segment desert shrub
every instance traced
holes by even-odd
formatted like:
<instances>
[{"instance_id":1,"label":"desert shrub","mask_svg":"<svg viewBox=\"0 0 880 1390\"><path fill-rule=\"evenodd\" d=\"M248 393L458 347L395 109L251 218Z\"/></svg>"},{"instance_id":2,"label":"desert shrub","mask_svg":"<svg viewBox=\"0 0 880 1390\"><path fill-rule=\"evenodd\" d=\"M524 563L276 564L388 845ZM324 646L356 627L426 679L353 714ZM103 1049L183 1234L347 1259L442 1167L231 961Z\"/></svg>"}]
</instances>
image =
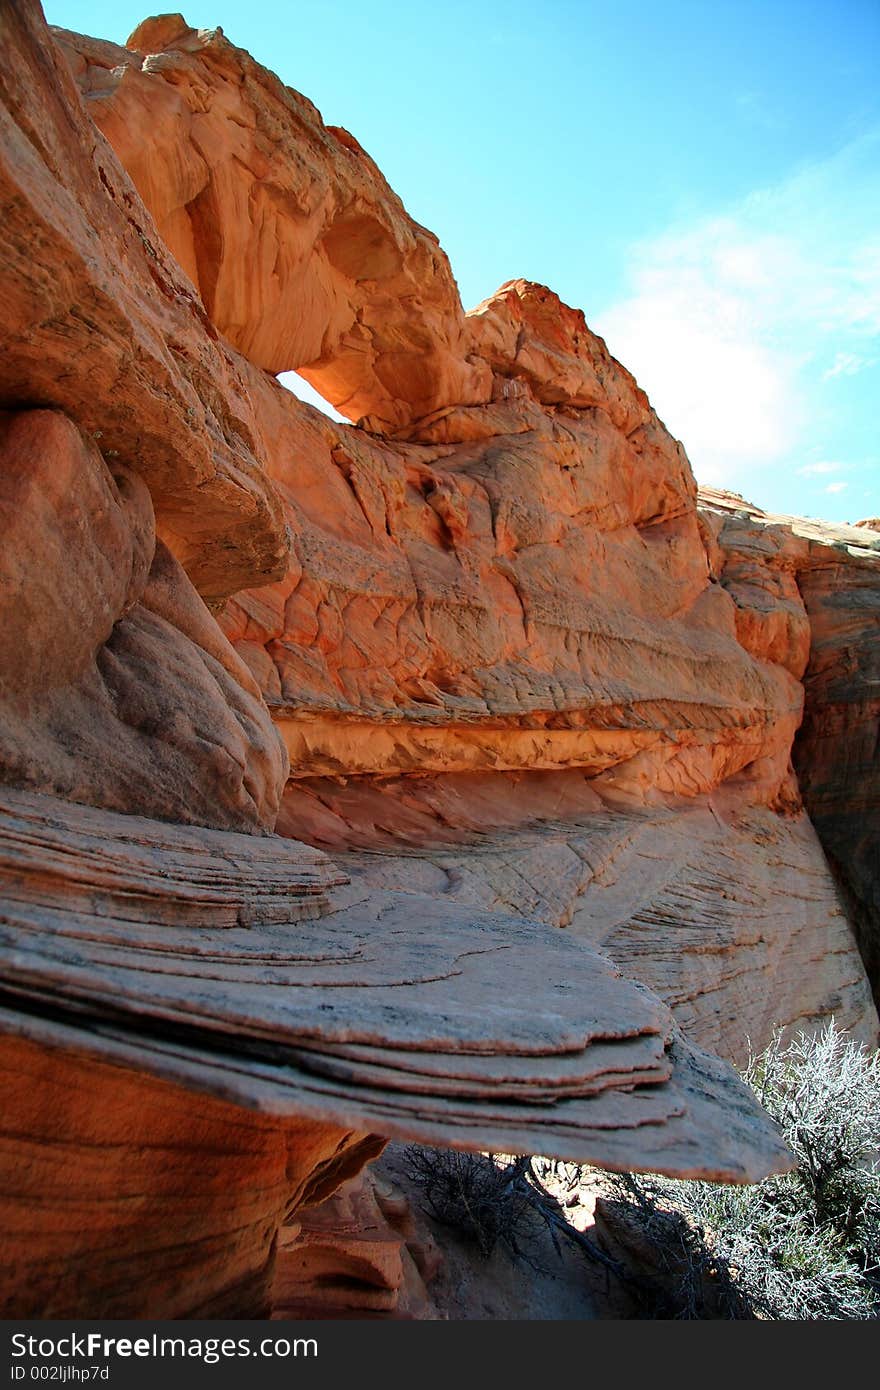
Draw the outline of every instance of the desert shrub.
<instances>
[{"instance_id":1,"label":"desert shrub","mask_svg":"<svg viewBox=\"0 0 880 1390\"><path fill-rule=\"evenodd\" d=\"M568 1222L557 1198L548 1189L543 1178L560 1166L554 1161L531 1157L473 1153L412 1146L403 1151L406 1173L421 1191L421 1206L434 1220L450 1228L487 1258L500 1246L512 1257L539 1272L553 1274L561 1253L560 1238L575 1246L582 1255L628 1283L629 1274L594 1242ZM584 1171L577 1165L563 1165L571 1170Z\"/></svg>"},{"instance_id":2,"label":"desert shrub","mask_svg":"<svg viewBox=\"0 0 880 1390\"><path fill-rule=\"evenodd\" d=\"M439 1223L455 1230L488 1258L501 1243L512 1255L529 1257L529 1248L536 1229L536 1214L533 1190L524 1177L529 1159L498 1160L494 1155L412 1146L406 1149L404 1157L407 1174L420 1187L424 1209Z\"/></svg>"},{"instance_id":3,"label":"desert shrub","mask_svg":"<svg viewBox=\"0 0 880 1390\"><path fill-rule=\"evenodd\" d=\"M790 1319L865 1319L880 1316L880 1170L876 1164L880 1140L880 1055L851 1040L832 1022L815 1036L803 1035L785 1047L778 1036L764 1053L751 1060L744 1076L769 1114L777 1121L797 1161L794 1171L749 1188L631 1175L607 1175L612 1210L639 1228L659 1275L653 1282L655 1316Z\"/></svg>"},{"instance_id":4,"label":"desert shrub","mask_svg":"<svg viewBox=\"0 0 880 1390\"><path fill-rule=\"evenodd\" d=\"M572 1226L552 1189L570 1195L595 1171L549 1159L464 1153L413 1146L404 1151L408 1174L421 1190L423 1208L438 1222L453 1229L488 1257L499 1246L536 1268L545 1268L535 1254L538 1231L548 1232L558 1253L560 1236L622 1280L638 1313L649 1317L808 1320L876 1318L880 1310L880 1055L851 1040L832 1022L816 1035L803 1035L784 1047L779 1035L765 1052L751 1060L743 1076L777 1123L797 1161L793 1172L747 1187L602 1172L602 1220L612 1243L609 1251Z\"/></svg>"}]
</instances>

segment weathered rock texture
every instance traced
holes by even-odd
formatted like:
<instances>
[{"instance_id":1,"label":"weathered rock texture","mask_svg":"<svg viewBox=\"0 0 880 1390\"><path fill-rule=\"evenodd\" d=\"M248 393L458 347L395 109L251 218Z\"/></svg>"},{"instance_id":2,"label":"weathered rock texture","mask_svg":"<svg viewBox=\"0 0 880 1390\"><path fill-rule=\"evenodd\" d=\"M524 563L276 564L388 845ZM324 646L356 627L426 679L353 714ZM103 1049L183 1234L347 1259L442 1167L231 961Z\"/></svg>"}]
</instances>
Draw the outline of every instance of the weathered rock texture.
<instances>
[{"instance_id":1,"label":"weathered rock texture","mask_svg":"<svg viewBox=\"0 0 880 1390\"><path fill-rule=\"evenodd\" d=\"M0 234L6 310L0 370L0 652L0 954L3 960L0 1214L14 1251L0 1286L6 1314L188 1316L310 1306L309 1278L361 1258L341 1232L358 1205L303 1219L393 1137L737 1181L755 1180L789 1164L775 1131L730 1068L699 1045L741 1056L744 1039L835 1013L868 1039L878 1025L845 913L802 807L790 756L807 683L835 716L852 694L852 731L869 723L870 623L853 690L838 658L840 606L810 588L793 528L759 528L759 550L717 508L700 517L688 458L582 316L542 286L513 280L467 315L437 239L413 222L360 146L216 31L194 31L176 14L144 22L125 48L45 28L35 0L9 0L0 11ZM388 1234L368 1258L366 1303L399 1300L405 1260ZM289 395L268 373L296 367L359 426L335 424ZM820 748L814 782L856 865L867 861L841 819L847 789ZM861 776L869 758L864 732L852 732L848 765Z\"/></svg>"},{"instance_id":2,"label":"weathered rock texture","mask_svg":"<svg viewBox=\"0 0 880 1390\"><path fill-rule=\"evenodd\" d=\"M4 1234L4 1257L0 1274L0 1309L4 1317L133 1317L157 1318L265 1316L272 1305L273 1237L292 1208L321 1199L377 1153L384 1141L320 1121L264 1116L143 1072L135 1055L123 1066L79 1048L85 1033L81 1027L47 1029L43 1039L26 1036L27 1015L2 1011L0 1055L0 1213Z\"/></svg>"},{"instance_id":3,"label":"weathered rock texture","mask_svg":"<svg viewBox=\"0 0 880 1390\"><path fill-rule=\"evenodd\" d=\"M218 327L271 368L315 366L305 349L263 356L247 335L301 333L306 307L325 360L345 375L333 297L301 288L300 273L327 280L327 228L345 251L347 295L380 294L379 314L397 350L386 359L375 345L353 350L367 393L357 406L312 371L328 400L386 430L401 423L399 410L385 411L374 376L395 385L409 442L396 445L327 421L274 393L265 393L258 412L263 438L273 441L266 466L285 494L295 556L280 586L228 613L225 630L241 641L281 724L296 774L576 766L596 771L628 761L633 775L669 789L707 790L745 766L781 782L802 704L801 685L781 664L754 660L737 639L734 603L709 577L689 464L634 382L573 310L544 288L514 281L466 318L468 361L482 368L486 388L474 394L428 357L433 399L411 384L411 327L416 322L420 345L458 343L466 325L445 261L412 259L419 292L409 293L373 262L377 246L395 246L394 266L406 262L405 245L426 235L408 219L372 164L324 127L314 109L214 31L192 31L176 16L141 25L127 51L62 33L90 110L115 147L180 259L193 272ZM282 290L299 297L296 315L279 298ZM359 235L368 208L374 237Z\"/></svg>"},{"instance_id":4,"label":"weathered rock texture","mask_svg":"<svg viewBox=\"0 0 880 1390\"><path fill-rule=\"evenodd\" d=\"M656 422L629 438L599 409L545 409L521 396L477 412L485 437L457 444L389 445L274 396L265 405L276 447L272 468L287 503L294 557L286 580L230 602L222 625L259 680L287 743L294 776L578 767L596 774L615 766L631 785L688 793L710 789L745 767L774 794L785 779L792 736L801 713L802 687L784 667L756 660L736 641L734 602L710 580L685 458Z\"/></svg>"},{"instance_id":5,"label":"weathered rock texture","mask_svg":"<svg viewBox=\"0 0 880 1390\"><path fill-rule=\"evenodd\" d=\"M573 1147L581 1159L747 1180L786 1161L785 1152L731 1075L677 1037L669 1010L587 946L529 920L475 911L408 893L326 890L339 877L318 852L279 838L252 854L244 837L160 825L14 790L0 793L0 853L10 878L0 931L6 989L26 1003L91 1019L90 1047L99 1055L138 1057L141 1068L249 1106L404 1138L515 1151L534 1149L536 1122L548 1151ZM42 1018L21 1026L26 1036L51 1041L57 1024ZM531 981L527 1012L514 991L519 977ZM307 930L292 933L291 920L311 917Z\"/></svg>"},{"instance_id":6,"label":"weathered rock texture","mask_svg":"<svg viewBox=\"0 0 880 1390\"><path fill-rule=\"evenodd\" d=\"M37 410L0 415L0 528L0 761L7 779L78 800L175 820L246 831L273 826L287 772L287 757L249 669L229 645L176 559L156 535L152 497L141 477L114 459L110 469L95 443L59 411Z\"/></svg>"},{"instance_id":7,"label":"weathered rock texture","mask_svg":"<svg viewBox=\"0 0 880 1390\"><path fill-rule=\"evenodd\" d=\"M374 1317L430 1321L438 1317L428 1288L443 1259L435 1242L418 1231L407 1197L367 1169L339 1188L327 1202L300 1212L299 1218L281 1227L272 1292L272 1316L276 1318L304 1318Z\"/></svg>"},{"instance_id":8,"label":"weathered rock texture","mask_svg":"<svg viewBox=\"0 0 880 1390\"><path fill-rule=\"evenodd\" d=\"M800 582L811 625L811 654L805 677L806 715L795 744L794 758L806 804L830 860L845 887L861 950L878 999L880 995L880 583L880 531L876 532L871 553L846 545L811 554L813 563L801 575Z\"/></svg>"},{"instance_id":9,"label":"weathered rock texture","mask_svg":"<svg viewBox=\"0 0 880 1390\"><path fill-rule=\"evenodd\" d=\"M109 138L154 217L160 235L199 290L212 322L250 361L273 372L296 368L353 420L364 415L379 429L407 423L443 405L489 400L492 373L483 362L471 363L464 314L448 262L435 236L413 221L367 154L347 131L325 126L315 106L225 39L221 30L192 30L178 14L141 23L125 49L56 30L98 125Z\"/></svg>"},{"instance_id":10,"label":"weathered rock texture","mask_svg":"<svg viewBox=\"0 0 880 1390\"><path fill-rule=\"evenodd\" d=\"M806 814L784 817L749 803L738 787L676 805L623 805L610 785L565 774L532 773L509 782L501 778L400 779L381 787L325 782L291 786L279 825L293 824L311 840L325 845L356 880L374 889L409 889L486 909L514 911L559 927L609 954L619 967L667 1000L690 1037L720 1054L745 1062L749 1046L762 1047L777 1026L806 1027L831 1014L870 1045L876 1040L876 1015L842 902Z\"/></svg>"},{"instance_id":11,"label":"weathered rock texture","mask_svg":"<svg viewBox=\"0 0 880 1390\"><path fill-rule=\"evenodd\" d=\"M11 790L0 796L2 998L0 1002L0 1212L10 1252L0 1277L0 1304L7 1315L80 1316L99 1308L108 1316L258 1315L295 1301L288 1266L275 1267L280 1228L300 1208L320 1201L382 1148L377 1133L472 1148L548 1149L602 1162L745 1181L788 1166L788 1153L729 1068L684 1042L663 1003L618 974L604 958L549 927L405 894L333 889L340 876L321 854L290 842L175 827ZM528 980L528 1010L516 992Z\"/></svg>"},{"instance_id":12,"label":"weathered rock texture","mask_svg":"<svg viewBox=\"0 0 880 1390\"><path fill-rule=\"evenodd\" d=\"M744 622L751 626L754 612L779 614L778 590L785 594L783 629L766 637L796 648L805 688L805 714L794 745L794 761L805 803L841 885L875 994L880 996L880 523L871 520L851 527L769 515L729 495L705 490L703 510L717 536L724 555L721 582L732 592ZM742 584L742 566L750 571Z\"/></svg>"},{"instance_id":13,"label":"weathered rock texture","mask_svg":"<svg viewBox=\"0 0 880 1390\"><path fill-rule=\"evenodd\" d=\"M0 12L3 61L0 79L0 248L4 280L3 352L0 361L0 404L58 407L99 442L103 453L142 475L150 489L164 535L202 592L213 598L285 571L288 547L277 497L255 453L251 400L240 360L211 327L189 281L163 243L130 180L82 106L67 63L46 32L37 4L12 0Z\"/></svg>"}]
</instances>

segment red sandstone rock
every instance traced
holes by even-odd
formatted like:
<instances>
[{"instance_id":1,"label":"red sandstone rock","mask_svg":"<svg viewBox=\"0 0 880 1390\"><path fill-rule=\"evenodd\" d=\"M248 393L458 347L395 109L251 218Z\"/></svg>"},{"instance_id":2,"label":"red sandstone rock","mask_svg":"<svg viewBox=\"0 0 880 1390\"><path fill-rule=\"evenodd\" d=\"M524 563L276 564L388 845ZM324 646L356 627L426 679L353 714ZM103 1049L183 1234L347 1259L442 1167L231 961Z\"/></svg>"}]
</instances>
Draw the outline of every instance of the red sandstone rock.
<instances>
[{"instance_id":1,"label":"red sandstone rock","mask_svg":"<svg viewBox=\"0 0 880 1390\"><path fill-rule=\"evenodd\" d=\"M176 560L156 536L151 495L141 478L115 461L112 473L94 443L58 412L42 410L0 416L0 712L0 765L6 780L94 804L185 822L242 830L267 829L274 823L287 772L286 756L251 673L229 645Z\"/></svg>"},{"instance_id":2,"label":"red sandstone rock","mask_svg":"<svg viewBox=\"0 0 880 1390\"><path fill-rule=\"evenodd\" d=\"M705 489L703 510L721 523L721 543L728 557L746 547L753 553L756 588L770 594L780 582L779 556L784 555L785 599L762 604L790 634L793 620L798 634L798 663L804 646L805 712L794 746L794 760L804 800L832 866L839 878L876 997L880 988L880 782L876 768L880 736L880 530L874 535L868 522L852 527L789 517L772 517L729 495ZM801 608L806 618L808 646L801 637ZM797 598L791 593L792 577L797 586Z\"/></svg>"},{"instance_id":3,"label":"red sandstone rock","mask_svg":"<svg viewBox=\"0 0 880 1390\"><path fill-rule=\"evenodd\" d=\"M550 289L524 280L510 281L469 313L469 323L477 352L509 386L525 382L538 401L548 405L567 405L582 409L598 408L607 413L613 425L627 435L657 420L645 395L631 375L608 352L604 342L589 330L582 312L564 304ZM684 472L690 475L682 452Z\"/></svg>"},{"instance_id":4,"label":"red sandstone rock","mask_svg":"<svg viewBox=\"0 0 880 1390\"><path fill-rule=\"evenodd\" d=\"M851 884L870 895L875 554L863 531L829 539L717 498L700 518L687 456L582 317L543 286L513 280L466 317L437 239L413 222L358 144L215 31L192 31L178 15L145 22L126 48L59 34L98 132L30 0L10 0L0 16L0 230L8 308L0 381L3 781L32 788L0 795L0 945L10 1005L1 1011L0 1213L16 1254L2 1292L7 1314L183 1316L265 1311L273 1278L281 1301L308 1307L317 1270L366 1268L367 1301L393 1302L404 1276L401 1240L380 1234L364 1264L364 1203L289 1224L355 1172L391 1136L742 1182L785 1168L789 1157L732 1072L678 1030L734 1055L772 1029L836 1013L867 1039L877 1028L850 931L800 803L789 761L811 634L807 721L798 756L810 804L852 852ZM330 424L270 379L295 366L367 430ZM280 829L338 850L352 882L305 844L234 832L271 830L288 767L263 692L292 758ZM839 733L862 816L829 751L829 731ZM203 602L234 594L220 630Z\"/></svg>"},{"instance_id":5,"label":"red sandstone rock","mask_svg":"<svg viewBox=\"0 0 880 1390\"><path fill-rule=\"evenodd\" d=\"M268 466L284 490L296 551L286 580L230 604L223 621L272 705L290 751L294 777L567 768L610 779L617 796L698 795L745 770L751 799L796 808L797 794L787 764L801 710L808 623L795 578L801 543L783 529L733 541L729 518L722 548L712 525L695 517L693 480L682 448L666 434L635 382L589 331L582 316L543 287L512 281L467 317L471 357L492 370L491 397L468 398L439 370L434 401L414 400L404 358L386 359L382 377L409 409L376 416L411 441L390 445L335 425L254 381ZM127 51L62 35L90 107L113 141L179 256L198 278L215 321L261 361L261 335L286 332L289 315L277 311L281 282L245 299L230 268L266 244L295 246L297 270L281 278L295 290L299 274L326 275L325 247L297 236L287 207L242 221L233 191L289 187L292 140L333 208L351 197L351 166L310 106L213 31L197 33L173 17L141 26ZM373 201L371 216L400 247L406 240L406 217L373 167L361 160L360 198ZM346 373L329 297L306 295L334 369ZM357 283L373 288L372 247L351 230L345 245ZM459 331L457 298L448 295L432 339L450 343ZM160 116L161 139L147 145L127 113L149 110ZM263 180L228 161L241 140L250 141ZM428 324L425 279L408 305ZM181 178L208 192L184 199ZM407 334L387 304L384 322Z\"/></svg>"},{"instance_id":6,"label":"red sandstone rock","mask_svg":"<svg viewBox=\"0 0 880 1390\"><path fill-rule=\"evenodd\" d=\"M52 798L8 790L0 794L0 854L10 883L0 933L6 987L31 1003L27 1016L3 1011L0 1033L113 1061L267 1113L426 1142L517 1152L541 1148L585 1161L747 1181L788 1166L788 1154L732 1072L678 1038L668 1008L585 944L535 922L411 894L339 888L321 900L334 875L313 852L278 839L250 857L243 839L80 807ZM285 871L293 884L304 881L286 922L283 899L270 891ZM234 923L209 915L211 884L235 905ZM311 916L307 931L291 933L290 917ZM529 1010L523 1011L516 985L529 980ZM192 862L190 895L180 884Z\"/></svg>"},{"instance_id":7,"label":"red sandstone rock","mask_svg":"<svg viewBox=\"0 0 880 1390\"><path fill-rule=\"evenodd\" d=\"M281 1122L95 1057L78 1055L74 1046L42 1044L6 1035L0 1048L0 1216L4 1235L4 1257L0 1271L0 1310L4 1317L85 1318L266 1317L270 1309L274 1238L291 1206L317 1199L355 1172L382 1147L384 1141L318 1121L293 1118Z\"/></svg>"},{"instance_id":8,"label":"red sandstone rock","mask_svg":"<svg viewBox=\"0 0 880 1390\"><path fill-rule=\"evenodd\" d=\"M287 540L277 498L254 451L252 407L238 357L219 340L187 278L166 249L127 175L85 112L66 63L48 35L36 2L9 0L0 11L0 259L3 265L3 351L0 355L0 406L48 406L63 409L114 460L141 476L150 488L161 532L203 594L215 598L284 572L287 560Z\"/></svg>"},{"instance_id":9,"label":"red sandstone rock","mask_svg":"<svg viewBox=\"0 0 880 1390\"><path fill-rule=\"evenodd\" d=\"M369 417L370 428L391 428L428 414L439 405L489 400L492 374L483 363L469 361L465 318L448 261L434 236L411 219L369 156L347 131L325 126L316 107L228 41L220 30L192 30L178 14L141 23L125 49L55 30L71 62L94 119L113 145L155 219L160 234L200 292L209 315L227 339L254 363L273 372L297 369L349 418Z\"/></svg>"},{"instance_id":10,"label":"red sandstone rock","mask_svg":"<svg viewBox=\"0 0 880 1390\"><path fill-rule=\"evenodd\" d=\"M737 640L734 603L709 577L687 466L670 437L657 435L650 449L618 432L603 410L574 411L562 421L554 413L514 401L487 408L499 433L457 445L388 445L322 418L298 402L273 394L264 400L263 424L276 445L271 466L285 497L295 555L287 580L236 598L223 615L223 626L258 678L286 739L295 776L577 766L597 773L642 755L632 773L674 790L704 790L758 759L777 767L776 786L785 775L791 739L801 712L802 690L786 669L750 657Z\"/></svg>"},{"instance_id":11,"label":"red sandstone rock","mask_svg":"<svg viewBox=\"0 0 880 1390\"><path fill-rule=\"evenodd\" d=\"M407 1200L367 1171L343 1185L327 1202L301 1212L297 1220L281 1228L272 1291L272 1316L278 1318L384 1318L430 1320L437 1318L427 1286L442 1256L417 1237Z\"/></svg>"},{"instance_id":12,"label":"red sandstone rock","mask_svg":"<svg viewBox=\"0 0 880 1390\"><path fill-rule=\"evenodd\" d=\"M598 773L630 761L635 779L669 790L706 790L751 764L772 798L784 780L803 693L781 663L750 659L737 637L734 603L709 582L689 464L632 379L574 311L543 287L513 281L463 320L453 280L430 235L412 223L371 162L323 126L313 107L214 31L192 31L178 15L142 24L126 50L61 33L90 108L129 170L167 240L198 281L213 321L259 365L302 367L336 405L419 443L391 445L326 421L253 380L267 467L284 491L296 553L285 581L228 613L225 623L279 715L295 774L577 766ZM280 349L284 333L310 338ZM336 276L342 247L347 280ZM356 317L358 342L344 337Z\"/></svg>"},{"instance_id":13,"label":"red sandstone rock","mask_svg":"<svg viewBox=\"0 0 880 1390\"><path fill-rule=\"evenodd\" d=\"M757 658L781 665L799 680L803 677L810 651L810 622L798 584L798 574L809 553L808 543L784 525L756 524L739 509L732 514L714 512L705 506L700 514L711 537L709 544L716 561L718 580L734 600L736 608L736 629L739 642Z\"/></svg>"},{"instance_id":14,"label":"red sandstone rock","mask_svg":"<svg viewBox=\"0 0 880 1390\"><path fill-rule=\"evenodd\" d=\"M870 553L858 547L811 547L810 563L798 578L811 624L810 660L804 678L806 697L805 716L795 744L794 760L806 804L827 854L847 892L850 911L876 998L880 998L880 775L877 768L880 743L880 553L880 533Z\"/></svg>"},{"instance_id":15,"label":"red sandstone rock","mask_svg":"<svg viewBox=\"0 0 880 1390\"><path fill-rule=\"evenodd\" d=\"M610 781L564 772L412 778L294 781L286 793L278 828L325 847L339 864L371 890L406 889L483 909L512 910L562 929L607 952L625 974L643 982L671 1006L679 1023L696 1042L740 1063L768 1043L779 1026L792 1030L831 1015L870 1046L877 1041L877 1019L844 906L806 814L781 816L751 803L750 787L732 784L711 796L645 807Z\"/></svg>"}]
</instances>

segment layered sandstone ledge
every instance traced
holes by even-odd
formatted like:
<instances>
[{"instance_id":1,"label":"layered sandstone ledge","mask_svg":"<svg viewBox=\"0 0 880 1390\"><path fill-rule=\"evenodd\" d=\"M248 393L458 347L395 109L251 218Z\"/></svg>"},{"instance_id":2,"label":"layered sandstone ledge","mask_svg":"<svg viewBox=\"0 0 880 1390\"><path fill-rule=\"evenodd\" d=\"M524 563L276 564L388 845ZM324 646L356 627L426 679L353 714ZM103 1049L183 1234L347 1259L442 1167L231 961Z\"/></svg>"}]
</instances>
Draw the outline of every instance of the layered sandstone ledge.
<instances>
[{"instance_id":1,"label":"layered sandstone ledge","mask_svg":"<svg viewBox=\"0 0 880 1390\"><path fill-rule=\"evenodd\" d=\"M594 1162L734 1181L751 1181L789 1166L788 1152L729 1067L684 1040L668 1007L582 943L537 922L408 893L339 886L340 876L322 855L291 842L179 827L75 805L39 794L6 790L0 797L0 863L5 877L0 932L4 979L0 1010L2 1109L0 1215L13 1249L0 1277L0 1305L6 1315L76 1316L100 1307L107 1314L166 1317L267 1311L279 1230L299 1207L318 1201L380 1150L388 1136L468 1149L543 1150Z\"/></svg>"},{"instance_id":2,"label":"layered sandstone ledge","mask_svg":"<svg viewBox=\"0 0 880 1390\"><path fill-rule=\"evenodd\" d=\"M468 1148L547 1153L619 1167L750 1182L789 1163L774 1130L724 1061L771 1035L830 1015L873 1042L878 1026L847 910L872 957L877 810L871 753L878 555L869 531L830 541L716 494L699 506L689 462L632 378L574 311L543 286L513 280L467 315L437 238L414 222L359 144L217 31L193 31L178 14L144 21L125 48L46 27L35 0L10 0L0 14L0 240L7 311L0 376L3 653L0 671L0 951L4 964L0 1212L15 1249L1 1291L5 1314L189 1316L306 1308L323 1260L361 1258L339 1233L361 1208L347 1187L333 1215L299 1220L395 1137ZM373 1254L378 1305L393 1310L406 1262L389 1226ZM295 399L270 374L298 369L355 424L336 424ZM802 805L790 753L807 695L795 758L808 805L845 887L836 886Z\"/></svg>"}]
</instances>

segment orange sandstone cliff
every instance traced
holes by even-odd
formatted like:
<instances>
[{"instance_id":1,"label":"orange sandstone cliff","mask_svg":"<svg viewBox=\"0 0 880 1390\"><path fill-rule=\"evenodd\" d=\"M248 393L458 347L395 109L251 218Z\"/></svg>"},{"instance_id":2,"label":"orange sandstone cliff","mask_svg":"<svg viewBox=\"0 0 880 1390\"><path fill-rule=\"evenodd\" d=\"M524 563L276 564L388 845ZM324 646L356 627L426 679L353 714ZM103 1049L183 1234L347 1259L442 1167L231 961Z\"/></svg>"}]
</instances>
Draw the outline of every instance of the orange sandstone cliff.
<instances>
[{"instance_id":1,"label":"orange sandstone cliff","mask_svg":"<svg viewBox=\"0 0 880 1390\"><path fill-rule=\"evenodd\" d=\"M11 0L0 12L0 238L5 314L0 372L1 854L0 1211L13 1255L0 1280L5 1315L196 1316L314 1308L326 1261L368 1262L376 1308L394 1308L405 1261L390 1225L365 1254L353 1233L365 1199L344 1185L393 1137L461 1147L551 1154L618 1167L751 1182L788 1166L786 1150L729 1065L773 1033L835 1017L870 1043L878 1028L863 962L877 968L876 636L880 538L815 538L717 494L699 501L688 461L632 378L574 311L544 287L514 280L467 314L437 238L414 222L359 144L217 31L193 31L178 14L144 21L125 48L46 27L36 0ZM297 369L353 423L338 425L289 394L272 374ZM312 1209L340 1188L333 1216Z\"/></svg>"}]
</instances>

